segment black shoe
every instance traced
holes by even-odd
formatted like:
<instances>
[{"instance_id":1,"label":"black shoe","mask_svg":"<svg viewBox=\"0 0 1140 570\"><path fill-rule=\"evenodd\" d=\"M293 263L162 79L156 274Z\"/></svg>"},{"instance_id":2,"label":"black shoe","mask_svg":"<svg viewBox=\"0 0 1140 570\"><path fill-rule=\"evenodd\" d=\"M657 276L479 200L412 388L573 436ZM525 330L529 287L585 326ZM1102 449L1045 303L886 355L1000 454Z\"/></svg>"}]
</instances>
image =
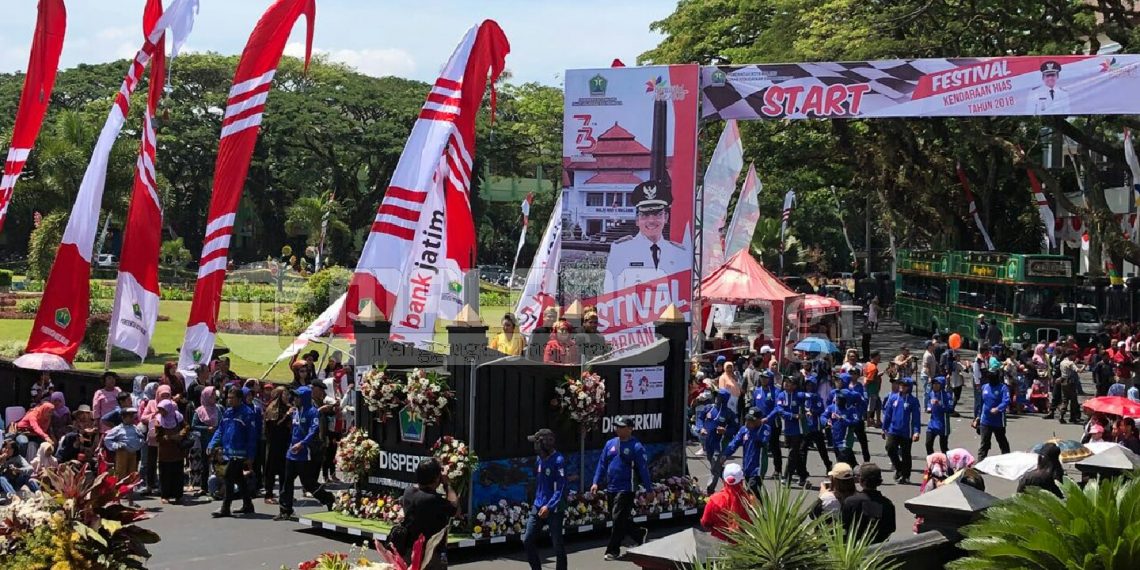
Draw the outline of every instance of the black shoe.
<instances>
[{"instance_id":1,"label":"black shoe","mask_svg":"<svg viewBox=\"0 0 1140 570\"><path fill-rule=\"evenodd\" d=\"M250 515L255 513L254 506L252 504L243 506L240 510L234 511L234 514L241 515Z\"/></svg>"},{"instance_id":2,"label":"black shoe","mask_svg":"<svg viewBox=\"0 0 1140 570\"><path fill-rule=\"evenodd\" d=\"M638 546L643 545L647 542L647 538L650 531L646 528L641 528L638 532L640 536L638 538Z\"/></svg>"},{"instance_id":3,"label":"black shoe","mask_svg":"<svg viewBox=\"0 0 1140 570\"><path fill-rule=\"evenodd\" d=\"M213 511L210 515L214 518L220 518L231 517L232 515L230 511L225 509L218 509L220 510Z\"/></svg>"},{"instance_id":4,"label":"black shoe","mask_svg":"<svg viewBox=\"0 0 1140 570\"><path fill-rule=\"evenodd\" d=\"M1055 418L1055 414L1052 412L1051 412L1042 417L1044 418L1042 419L1053 419Z\"/></svg>"},{"instance_id":5,"label":"black shoe","mask_svg":"<svg viewBox=\"0 0 1140 570\"><path fill-rule=\"evenodd\" d=\"M1064 424L1069 423L1063 418L1061 418L1058 420L1060 424Z\"/></svg>"},{"instance_id":6,"label":"black shoe","mask_svg":"<svg viewBox=\"0 0 1140 570\"><path fill-rule=\"evenodd\" d=\"M811 485L808 479L806 478L801 478L798 483L798 486L803 487L801 488L807 489L811 487Z\"/></svg>"},{"instance_id":7,"label":"black shoe","mask_svg":"<svg viewBox=\"0 0 1140 570\"><path fill-rule=\"evenodd\" d=\"M293 520L294 516L294 512L279 512L279 514L274 517L273 521L288 521Z\"/></svg>"}]
</instances>

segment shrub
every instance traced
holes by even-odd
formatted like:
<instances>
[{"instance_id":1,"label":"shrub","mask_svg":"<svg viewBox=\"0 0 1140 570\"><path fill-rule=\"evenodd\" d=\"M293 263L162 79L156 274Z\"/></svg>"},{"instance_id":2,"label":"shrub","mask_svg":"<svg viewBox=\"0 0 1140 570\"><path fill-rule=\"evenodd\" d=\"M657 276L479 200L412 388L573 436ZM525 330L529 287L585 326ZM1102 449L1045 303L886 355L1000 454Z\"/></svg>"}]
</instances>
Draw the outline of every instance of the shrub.
<instances>
[{"instance_id":1,"label":"shrub","mask_svg":"<svg viewBox=\"0 0 1140 570\"><path fill-rule=\"evenodd\" d=\"M294 306L294 313L298 319L307 323L314 319L345 291L351 278L351 272L342 267L334 266L322 270L309 278L305 285L297 296Z\"/></svg>"},{"instance_id":2,"label":"shrub","mask_svg":"<svg viewBox=\"0 0 1140 570\"><path fill-rule=\"evenodd\" d=\"M25 342L12 340L13 341L0 341L0 358L11 360L16 358L23 354L26 344Z\"/></svg>"},{"instance_id":3,"label":"shrub","mask_svg":"<svg viewBox=\"0 0 1140 570\"><path fill-rule=\"evenodd\" d=\"M0 270L0 287L10 287L12 283L13 279L13 272L8 270Z\"/></svg>"},{"instance_id":4,"label":"shrub","mask_svg":"<svg viewBox=\"0 0 1140 570\"><path fill-rule=\"evenodd\" d=\"M483 290L485 291L480 291L479 298L480 307L502 307L511 305L507 293Z\"/></svg>"},{"instance_id":5,"label":"shrub","mask_svg":"<svg viewBox=\"0 0 1140 570\"><path fill-rule=\"evenodd\" d=\"M38 310L41 302L41 298L36 298L32 299L27 299L21 300L16 303L16 310L21 313L35 314Z\"/></svg>"},{"instance_id":6,"label":"shrub","mask_svg":"<svg viewBox=\"0 0 1140 570\"><path fill-rule=\"evenodd\" d=\"M62 238L68 215L64 212L55 212L44 217L38 227L33 230L29 239L28 254L28 270L27 275L30 280L42 280L47 278L55 258L57 250Z\"/></svg>"},{"instance_id":7,"label":"shrub","mask_svg":"<svg viewBox=\"0 0 1140 570\"><path fill-rule=\"evenodd\" d=\"M185 247L183 238L179 237L171 240L167 240L162 243L160 250L160 258L165 264L178 266L181 267L191 260L192 256L190 251Z\"/></svg>"}]
</instances>

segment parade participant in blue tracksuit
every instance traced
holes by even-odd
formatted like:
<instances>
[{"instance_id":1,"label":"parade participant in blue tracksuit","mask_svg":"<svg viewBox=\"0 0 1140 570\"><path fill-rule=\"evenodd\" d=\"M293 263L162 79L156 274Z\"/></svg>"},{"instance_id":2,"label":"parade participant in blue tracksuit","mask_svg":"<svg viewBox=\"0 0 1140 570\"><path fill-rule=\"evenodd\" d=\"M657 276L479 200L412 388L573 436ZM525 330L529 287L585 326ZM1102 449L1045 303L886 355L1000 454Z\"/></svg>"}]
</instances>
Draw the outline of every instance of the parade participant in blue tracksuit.
<instances>
[{"instance_id":1,"label":"parade participant in blue tracksuit","mask_svg":"<svg viewBox=\"0 0 1140 570\"><path fill-rule=\"evenodd\" d=\"M532 508L527 522L523 540L528 562L532 570L542 569L537 542L543 525L548 523L550 537L555 551L556 563L556 570L567 570L567 555L563 538L562 525L564 512L563 499L566 484L565 461L563 455L556 450L554 431L547 429L541 429L526 439L533 443L536 454L536 493Z\"/></svg>"},{"instance_id":2,"label":"parade participant in blue tracksuit","mask_svg":"<svg viewBox=\"0 0 1140 570\"><path fill-rule=\"evenodd\" d=\"M739 448L743 447L743 470L748 490L758 497L762 489L762 482L767 473L769 444L772 431L770 422L765 422L761 409L753 407L749 410L745 417L745 426L737 432L735 436L726 447L720 463L722 469L725 460L733 454Z\"/></svg>"},{"instance_id":3,"label":"parade participant in blue tracksuit","mask_svg":"<svg viewBox=\"0 0 1140 570\"><path fill-rule=\"evenodd\" d=\"M777 396L777 414L782 423L782 429L789 452L787 469L784 473L784 483L790 485L792 476L798 476L800 481L806 481L808 477L806 466L806 457L802 452L802 433L803 410L797 394L797 385L791 377L785 377L782 390Z\"/></svg>"},{"instance_id":4,"label":"parade participant in blue tracksuit","mask_svg":"<svg viewBox=\"0 0 1140 570\"><path fill-rule=\"evenodd\" d=\"M219 419L217 428L207 446L207 457L219 457L225 465L223 499L222 506L211 514L214 518L231 516L231 504L235 497L234 486L242 501L242 508L236 513L246 515L254 513L254 508L246 474L251 472L260 432L260 424L256 412L243 401L242 390L232 387L227 394L226 408Z\"/></svg>"},{"instance_id":5,"label":"parade participant in blue tracksuit","mask_svg":"<svg viewBox=\"0 0 1140 570\"><path fill-rule=\"evenodd\" d=\"M763 423L770 427L771 433L769 440L769 453L773 458L774 472L777 479L781 476L783 469L783 454L780 442L781 424L777 411L777 401L780 390L774 381L776 375L770 368L761 372L761 383L752 393L752 407L759 409Z\"/></svg>"},{"instance_id":6,"label":"parade participant in blue tracksuit","mask_svg":"<svg viewBox=\"0 0 1140 570\"><path fill-rule=\"evenodd\" d=\"M805 463L811 447L816 447L827 471L831 471L831 462L827 449L822 429L821 420L826 405L816 389L816 375L810 375L806 377L804 390L797 394L804 411L804 425L801 457ZM808 482L805 477L800 480L800 486L807 486Z\"/></svg>"},{"instance_id":7,"label":"parade participant in blue tracksuit","mask_svg":"<svg viewBox=\"0 0 1140 570\"><path fill-rule=\"evenodd\" d=\"M850 412L855 420L849 427L850 432L861 447L864 462L870 462L869 447L865 429L865 423L869 400L865 386L860 380L858 374L841 374L840 376L843 380L844 386L849 392L847 403ZM851 462L852 468L856 465ZM854 452L852 443L851 451Z\"/></svg>"},{"instance_id":8,"label":"parade participant in blue tracksuit","mask_svg":"<svg viewBox=\"0 0 1140 570\"><path fill-rule=\"evenodd\" d=\"M633 526L632 512L635 496L634 476L635 470L640 480L638 486L647 490L651 485L646 450L637 438L632 436L633 424L629 418L619 416L612 421L616 437L609 440L603 448L596 468L590 493L595 494L604 480L608 504L613 525L610 538L603 558L609 562L618 558L622 542L627 535L640 544L644 543L649 529Z\"/></svg>"},{"instance_id":9,"label":"parade participant in blue tracksuit","mask_svg":"<svg viewBox=\"0 0 1140 570\"><path fill-rule=\"evenodd\" d=\"M720 477L720 467L723 463L721 455L725 443L731 440L735 435L739 425L735 410L729 405L731 394L727 389L722 388L717 392L714 405L707 409L701 417L701 425L700 434L704 451L710 464L711 480L706 490L710 495L714 492Z\"/></svg>"},{"instance_id":10,"label":"parade participant in blue tracksuit","mask_svg":"<svg viewBox=\"0 0 1140 570\"><path fill-rule=\"evenodd\" d=\"M273 520L290 520L293 516L293 492L295 479L299 476L304 490L330 509L333 502L332 494L317 483L317 479L321 458L311 451L319 432L319 413L312 401L312 392L310 386L302 386L294 391L296 408L292 413L292 435L282 482L282 491L279 501L280 512Z\"/></svg>"},{"instance_id":11,"label":"parade participant in blue tracksuit","mask_svg":"<svg viewBox=\"0 0 1140 570\"><path fill-rule=\"evenodd\" d=\"M918 441L921 425L920 403L912 393L915 382L912 377L905 377L898 384L898 391L890 395L884 405L883 416L883 436L886 440L886 450L895 471L895 482L901 484L908 484L911 470L911 444Z\"/></svg>"},{"instance_id":12,"label":"parade participant in blue tracksuit","mask_svg":"<svg viewBox=\"0 0 1140 570\"><path fill-rule=\"evenodd\" d=\"M852 432L851 428L860 422L855 415L851 403L856 397L851 390L845 388L836 391L833 403L826 408L823 413L823 420L828 429L829 435L836 454L836 458L838 462L846 463L854 468L857 464L852 448Z\"/></svg>"},{"instance_id":13,"label":"parade participant in blue tracksuit","mask_svg":"<svg viewBox=\"0 0 1140 570\"><path fill-rule=\"evenodd\" d=\"M929 417L925 442L927 455L933 454L934 441L937 436L942 453L946 453L948 448L948 439L951 427L950 422L950 417L955 404L953 393L946 389L946 379L942 376L937 376L931 380L931 390L926 396L927 401L925 407Z\"/></svg>"},{"instance_id":14,"label":"parade participant in blue tracksuit","mask_svg":"<svg viewBox=\"0 0 1140 570\"><path fill-rule=\"evenodd\" d=\"M988 382L983 387L981 401L982 415L973 422L975 428L980 429L981 441L977 458L979 462L987 456L991 445L991 437L996 437L1002 454L1009 453L1010 449L1009 443L1006 437L1006 411L1010 404L1010 392L998 374L992 374L987 378Z\"/></svg>"}]
</instances>

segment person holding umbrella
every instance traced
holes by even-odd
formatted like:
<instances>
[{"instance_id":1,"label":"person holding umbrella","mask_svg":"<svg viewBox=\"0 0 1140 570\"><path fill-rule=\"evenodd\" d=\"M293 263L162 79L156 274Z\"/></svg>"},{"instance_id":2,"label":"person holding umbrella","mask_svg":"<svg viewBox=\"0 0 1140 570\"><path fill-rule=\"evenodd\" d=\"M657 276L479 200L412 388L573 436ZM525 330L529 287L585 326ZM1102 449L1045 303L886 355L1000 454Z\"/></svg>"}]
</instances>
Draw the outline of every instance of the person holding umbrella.
<instances>
[{"instance_id":1,"label":"person holding umbrella","mask_svg":"<svg viewBox=\"0 0 1140 570\"><path fill-rule=\"evenodd\" d=\"M527 522L523 540L529 565L534 570L541 569L537 540L543 526L549 524L549 533L555 552L557 570L566 570L568 566L566 549L563 537L562 526L564 510L562 501L566 485L565 460L562 454L556 450L554 431L547 429L540 429L535 434L528 436L527 440L533 443L536 454L536 493L532 508Z\"/></svg>"},{"instance_id":2,"label":"person holding umbrella","mask_svg":"<svg viewBox=\"0 0 1140 570\"><path fill-rule=\"evenodd\" d=\"M628 417L620 416L613 420L615 436L606 443L600 455L589 494L596 494L604 481L613 527L604 557L606 561L616 560L620 554L620 547L627 535L640 544L644 544L649 529L634 526L632 512L635 497L634 476L635 469L640 481L639 487L648 488L651 484L646 450L637 438L633 437L633 423Z\"/></svg>"}]
</instances>

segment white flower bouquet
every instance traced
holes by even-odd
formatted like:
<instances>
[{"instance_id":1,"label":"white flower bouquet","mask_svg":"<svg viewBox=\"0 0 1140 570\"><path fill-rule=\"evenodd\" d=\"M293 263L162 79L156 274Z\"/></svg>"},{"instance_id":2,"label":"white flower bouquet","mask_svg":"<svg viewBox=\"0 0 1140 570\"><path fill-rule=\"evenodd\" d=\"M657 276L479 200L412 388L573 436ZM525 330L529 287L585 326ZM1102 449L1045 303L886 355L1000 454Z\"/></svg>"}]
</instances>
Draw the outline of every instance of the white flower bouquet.
<instances>
[{"instance_id":1,"label":"white flower bouquet","mask_svg":"<svg viewBox=\"0 0 1140 570\"><path fill-rule=\"evenodd\" d=\"M371 439L365 431L354 427L350 432L342 438L338 445L336 453L336 461L337 467L355 481L363 480L369 473L379 457L380 448L377 442Z\"/></svg>"},{"instance_id":2,"label":"white flower bouquet","mask_svg":"<svg viewBox=\"0 0 1140 570\"><path fill-rule=\"evenodd\" d=\"M580 378L567 377L565 382L556 388L557 397L555 402L559 410L579 425L579 429L584 432L597 428L604 415L608 394L604 380L598 374L588 371L583 371Z\"/></svg>"},{"instance_id":3,"label":"white flower bouquet","mask_svg":"<svg viewBox=\"0 0 1140 570\"><path fill-rule=\"evenodd\" d=\"M423 420L426 425L435 425L442 417L449 401L454 395L448 384L438 373L425 371L421 369L414 369L408 376L404 391L409 412Z\"/></svg>"},{"instance_id":4,"label":"white flower bouquet","mask_svg":"<svg viewBox=\"0 0 1140 570\"><path fill-rule=\"evenodd\" d=\"M405 384L390 377L386 372L385 367L378 365L367 371L361 379L359 388L361 396L365 404L375 415L376 421L384 423L396 415L404 404L405 396Z\"/></svg>"},{"instance_id":5,"label":"white flower bouquet","mask_svg":"<svg viewBox=\"0 0 1140 570\"><path fill-rule=\"evenodd\" d=\"M464 488L467 480L471 475L478 462L478 457L471 451L466 443L451 436L442 436L431 448L433 456L441 463L443 474L448 480L453 488L460 490Z\"/></svg>"}]
</instances>

